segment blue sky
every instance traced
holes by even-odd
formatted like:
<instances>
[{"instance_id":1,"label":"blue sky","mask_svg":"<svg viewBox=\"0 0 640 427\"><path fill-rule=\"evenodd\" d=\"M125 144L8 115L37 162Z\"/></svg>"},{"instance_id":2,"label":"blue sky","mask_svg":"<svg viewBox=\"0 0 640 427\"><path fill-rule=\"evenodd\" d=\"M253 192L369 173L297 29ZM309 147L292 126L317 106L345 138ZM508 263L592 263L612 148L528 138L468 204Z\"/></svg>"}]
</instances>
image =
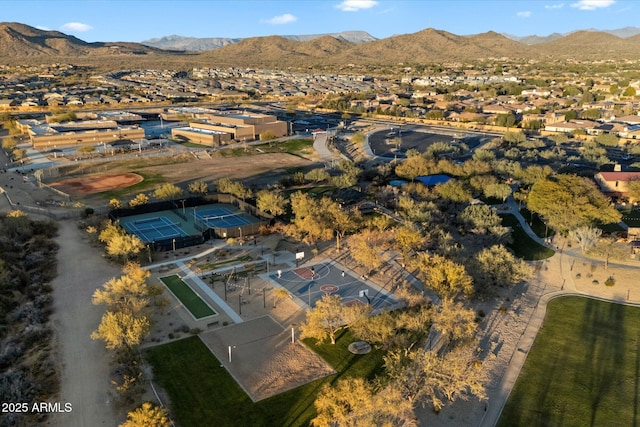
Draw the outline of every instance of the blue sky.
<instances>
[{"instance_id":1,"label":"blue sky","mask_svg":"<svg viewBox=\"0 0 640 427\"><path fill-rule=\"evenodd\" d=\"M35 1L30 0L12 1L0 0L1 15L0 20L4 22L18 22L43 29L61 31L89 42L100 41L123 41L138 42L152 38L175 34L194 37L247 37L273 35L316 34L355 30L363 30L378 38L416 32L429 27L461 35L475 34L490 31L519 35L548 35L554 32L564 33L587 28L612 29L639 25L640 3L632 0L537 0L533 1L505 0L493 1L471 0L304 0L272 1L268 0L200 1L115 0Z\"/></svg>"}]
</instances>

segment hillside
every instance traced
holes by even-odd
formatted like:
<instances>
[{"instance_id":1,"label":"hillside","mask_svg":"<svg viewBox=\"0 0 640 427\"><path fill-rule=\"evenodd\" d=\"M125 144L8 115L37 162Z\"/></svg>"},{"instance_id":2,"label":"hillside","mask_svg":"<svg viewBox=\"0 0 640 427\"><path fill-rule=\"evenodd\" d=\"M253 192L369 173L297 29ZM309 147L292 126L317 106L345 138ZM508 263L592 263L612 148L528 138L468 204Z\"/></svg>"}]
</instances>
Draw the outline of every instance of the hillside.
<instances>
[{"instance_id":1,"label":"hillside","mask_svg":"<svg viewBox=\"0 0 640 427\"><path fill-rule=\"evenodd\" d=\"M640 45L635 41L637 36L624 39L607 33L586 31L577 31L566 36L537 46L543 48L543 54L556 58L571 58L597 60L617 59L633 57L640 55Z\"/></svg>"},{"instance_id":2,"label":"hillside","mask_svg":"<svg viewBox=\"0 0 640 427\"><path fill-rule=\"evenodd\" d=\"M236 66L282 68L287 67L343 66L347 64L364 65L395 65L399 64L465 62L487 59L552 59L601 60L631 58L636 59L640 54L638 35L627 38L621 38L604 32L580 31L552 40L532 45L515 41L494 31L470 36L462 36L430 28L415 33L401 35L360 43L349 42L343 37L327 35L299 41L282 36L258 37L243 39L218 48L201 52L164 50L137 43L112 42L90 43L56 31L43 31L19 23L0 23L0 60L8 64L33 64L47 62L59 62L98 67L102 69L141 68L188 68L196 66Z\"/></svg>"},{"instance_id":3,"label":"hillside","mask_svg":"<svg viewBox=\"0 0 640 427\"><path fill-rule=\"evenodd\" d=\"M170 50L199 51L211 50L237 43L243 40L242 38L229 38L219 37L207 38L185 37L177 35L173 35L146 40L141 42L142 44L153 47ZM329 36L344 41L354 43L366 43L377 39L364 31L344 31L344 32L325 34L295 35L283 35L280 37L295 41L309 41Z\"/></svg>"}]
</instances>

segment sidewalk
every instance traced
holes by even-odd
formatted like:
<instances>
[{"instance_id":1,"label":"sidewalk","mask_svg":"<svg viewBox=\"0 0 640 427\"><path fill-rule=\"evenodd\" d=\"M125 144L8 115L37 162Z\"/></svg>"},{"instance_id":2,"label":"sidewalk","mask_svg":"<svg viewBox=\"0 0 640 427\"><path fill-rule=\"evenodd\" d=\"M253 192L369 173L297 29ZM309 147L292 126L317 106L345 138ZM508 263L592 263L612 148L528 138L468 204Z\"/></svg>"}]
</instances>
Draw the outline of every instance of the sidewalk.
<instances>
[{"instance_id":1,"label":"sidewalk","mask_svg":"<svg viewBox=\"0 0 640 427\"><path fill-rule=\"evenodd\" d=\"M633 262L609 263L609 268L605 269L601 261L588 258L581 254L579 248L560 248L553 257L549 259L543 290L523 333L517 342L506 369L501 376L499 385L492 389L488 387L487 392L489 398L483 415L477 426L492 427L496 425L524 364L538 332L544 323L547 305L554 298L573 295L594 298L599 300L635 306L640 306L640 282L636 280L638 264ZM617 283L612 287L604 286L605 277L615 277ZM597 280L598 284L593 284Z\"/></svg>"}]
</instances>

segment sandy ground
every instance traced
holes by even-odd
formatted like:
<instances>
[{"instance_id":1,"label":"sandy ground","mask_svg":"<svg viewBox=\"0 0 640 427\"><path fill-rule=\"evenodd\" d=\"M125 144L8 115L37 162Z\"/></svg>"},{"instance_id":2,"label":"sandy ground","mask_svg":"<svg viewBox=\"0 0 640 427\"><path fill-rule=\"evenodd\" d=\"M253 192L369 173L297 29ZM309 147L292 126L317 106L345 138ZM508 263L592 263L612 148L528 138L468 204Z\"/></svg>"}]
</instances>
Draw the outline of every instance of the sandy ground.
<instances>
[{"instance_id":1,"label":"sandy ground","mask_svg":"<svg viewBox=\"0 0 640 427\"><path fill-rule=\"evenodd\" d=\"M175 297L166 291L164 296L171 302L166 310L156 310L155 323L150 336L142 347L154 346L190 335L194 329L201 331L200 336L203 341L253 400L258 401L294 388L335 372L330 366L298 340L298 327L304 320L305 310L291 299L279 300L274 297L272 286L259 276L252 277L250 281L251 293L247 282L239 281L237 286L229 286L226 302L224 288L220 281L214 284L213 291L227 306L226 311L231 310L237 315L235 322L216 301L200 290L188 276L185 267L180 268L179 264L198 257L198 253L208 250L206 245L180 250L175 256L170 253L155 254L163 265L151 268L151 282L156 282L159 277L178 273L202 298L217 311L217 315L199 320L194 319ZM273 259L272 238L258 237L258 244L238 247L238 251ZM293 253L279 247L275 250L277 263L273 268L289 269L293 266ZM232 346L232 360L229 361L228 347ZM291 328L295 329L292 343ZM205 278L206 287L211 286Z\"/></svg>"},{"instance_id":2,"label":"sandy ground","mask_svg":"<svg viewBox=\"0 0 640 427\"><path fill-rule=\"evenodd\" d=\"M77 178L73 178L57 181L50 184L53 187L68 194L73 197L84 196L84 195L97 193L109 190L128 187L142 181L143 177L134 173L122 173L120 174L92 174Z\"/></svg>"},{"instance_id":3,"label":"sandy ground","mask_svg":"<svg viewBox=\"0 0 640 427\"><path fill-rule=\"evenodd\" d=\"M118 420L123 421L127 412L120 410L112 404L110 377L110 357L102 342L90 340L90 334L97 326L104 311L104 306L95 306L90 302L93 292L111 278L121 274L119 267L106 261L101 255L101 251L91 246L83 236L74 221L61 221L57 241L60 246L58 254L58 276L52 284L54 291L54 313L52 319L55 330L61 362L61 391L59 397L60 401L72 403L72 412L58 414L52 417L50 425L59 426L115 426Z\"/></svg>"},{"instance_id":4,"label":"sandy ground","mask_svg":"<svg viewBox=\"0 0 640 427\"><path fill-rule=\"evenodd\" d=\"M480 325L480 355L489 375L487 383L488 401L481 402L473 397L466 401L460 400L446 407L438 415L429 409L420 409L418 413L421 424L436 427L494 426L525 361L539 328L543 326L547 303L550 299L567 295L585 295L624 303L637 304L640 300L640 283L637 279L639 270L633 263L611 265L606 270L603 261L584 259L577 249L558 252L550 259L534 263L535 273L532 279L511 289L503 289L495 299L474 304L474 309L484 311L487 315ZM603 284L610 275L616 279L616 284L610 288ZM598 284L594 285L592 280L598 280ZM563 241L559 241L558 246L562 246Z\"/></svg>"}]
</instances>

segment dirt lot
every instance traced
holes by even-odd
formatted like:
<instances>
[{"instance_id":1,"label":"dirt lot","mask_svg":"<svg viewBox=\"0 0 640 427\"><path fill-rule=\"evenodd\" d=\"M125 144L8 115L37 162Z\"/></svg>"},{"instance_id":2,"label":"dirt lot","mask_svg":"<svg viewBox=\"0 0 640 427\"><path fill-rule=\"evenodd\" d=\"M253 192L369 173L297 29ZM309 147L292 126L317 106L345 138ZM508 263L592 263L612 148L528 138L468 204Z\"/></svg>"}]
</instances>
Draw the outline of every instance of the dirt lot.
<instances>
[{"instance_id":1,"label":"dirt lot","mask_svg":"<svg viewBox=\"0 0 640 427\"><path fill-rule=\"evenodd\" d=\"M113 189L124 188L128 187L142 181L143 177L137 174L131 173L122 173L120 174L94 174L81 177L62 180L51 183L50 185L74 197L84 196L84 195L97 193Z\"/></svg>"},{"instance_id":2,"label":"dirt lot","mask_svg":"<svg viewBox=\"0 0 640 427\"><path fill-rule=\"evenodd\" d=\"M81 197L93 194L99 195L99 191L105 191L110 189L100 183L93 182L94 177L116 176L133 172L145 176L162 177L161 181L181 185L186 189L186 184L195 181L200 180L211 184L216 180L224 177L232 179L242 179L261 186L271 182L277 182L289 168L303 168L312 166L315 161L285 153L266 153L239 157L196 157L189 154L181 154L170 157L162 157L144 158L132 161L112 162L107 166L90 163L80 165L69 172L67 180L57 177L49 185L62 186L61 190L67 192L73 197ZM111 189L132 186L135 182L127 183L111 182ZM110 173L93 174L89 173L98 170ZM154 186L150 186L147 190L152 190Z\"/></svg>"}]
</instances>

